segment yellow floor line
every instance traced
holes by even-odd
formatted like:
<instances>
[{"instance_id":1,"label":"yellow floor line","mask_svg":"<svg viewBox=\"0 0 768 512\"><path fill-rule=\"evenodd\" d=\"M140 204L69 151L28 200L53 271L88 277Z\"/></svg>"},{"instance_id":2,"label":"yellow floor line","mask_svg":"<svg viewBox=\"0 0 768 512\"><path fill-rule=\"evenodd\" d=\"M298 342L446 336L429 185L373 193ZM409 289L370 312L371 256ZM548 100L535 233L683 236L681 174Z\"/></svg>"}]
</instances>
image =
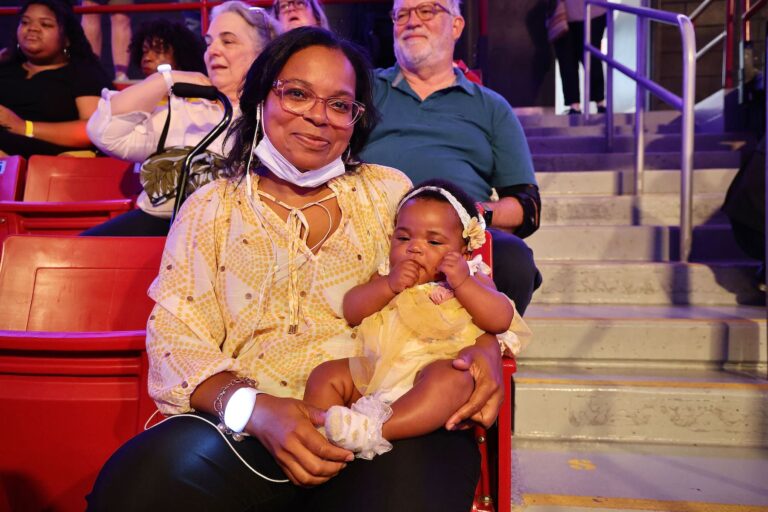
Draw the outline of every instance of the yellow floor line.
<instances>
[{"instance_id":1,"label":"yellow floor line","mask_svg":"<svg viewBox=\"0 0 768 512\"><path fill-rule=\"evenodd\" d=\"M624 380L594 379L564 378L544 378L522 377L519 376L515 378L515 383L520 384L563 384L583 386L620 386L653 387L688 388L717 389L727 388L732 389L768 390L768 383L755 383L711 382L679 381Z\"/></svg>"},{"instance_id":2,"label":"yellow floor line","mask_svg":"<svg viewBox=\"0 0 768 512\"><path fill-rule=\"evenodd\" d=\"M684 501L668 501L643 499L558 495L534 494L524 494L523 498L525 506L539 505L546 506L577 507L601 509L616 509L673 512L768 512L768 506L743 505Z\"/></svg>"}]
</instances>

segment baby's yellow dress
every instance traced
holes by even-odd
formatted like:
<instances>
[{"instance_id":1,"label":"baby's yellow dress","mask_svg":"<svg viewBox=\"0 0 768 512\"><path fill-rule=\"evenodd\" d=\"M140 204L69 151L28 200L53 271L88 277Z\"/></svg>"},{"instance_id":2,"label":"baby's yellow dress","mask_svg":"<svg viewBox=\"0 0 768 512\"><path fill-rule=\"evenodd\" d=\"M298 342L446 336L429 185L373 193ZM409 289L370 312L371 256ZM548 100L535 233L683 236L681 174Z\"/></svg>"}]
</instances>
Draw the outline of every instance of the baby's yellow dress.
<instances>
[{"instance_id":1,"label":"baby's yellow dress","mask_svg":"<svg viewBox=\"0 0 768 512\"><path fill-rule=\"evenodd\" d=\"M435 360L455 358L462 348L472 345L483 332L473 323L469 314L454 296L436 305L429 295L453 294L439 283L427 283L404 290L380 311L364 319L357 332L362 339L363 355L350 359L350 370L357 389L364 395L378 394L380 399L388 403L392 403L410 389L418 372L425 366ZM516 353L530 336L530 331L516 311L509 331L499 336L503 348L510 353Z\"/></svg>"}]
</instances>

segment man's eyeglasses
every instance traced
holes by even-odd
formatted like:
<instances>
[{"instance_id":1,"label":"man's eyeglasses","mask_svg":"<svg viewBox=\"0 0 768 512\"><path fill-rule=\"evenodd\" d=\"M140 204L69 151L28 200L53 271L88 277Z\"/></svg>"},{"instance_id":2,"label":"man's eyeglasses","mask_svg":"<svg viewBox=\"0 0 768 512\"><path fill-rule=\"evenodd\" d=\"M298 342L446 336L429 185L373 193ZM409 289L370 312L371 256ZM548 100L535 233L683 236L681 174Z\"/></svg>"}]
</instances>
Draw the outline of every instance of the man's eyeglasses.
<instances>
[{"instance_id":1,"label":"man's eyeglasses","mask_svg":"<svg viewBox=\"0 0 768 512\"><path fill-rule=\"evenodd\" d=\"M361 103L342 97L321 98L305 85L298 81L288 80L276 80L273 84L273 89L279 98L283 109L294 114L302 115L311 110L319 100L325 104L325 114L330 124L337 127L344 128L353 124L359 120L365 110L365 106Z\"/></svg>"},{"instance_id":2,"label":"man's eyeglasses","mask_svg":"<svg viewBox=\"0 0 768 512\"><path fill-rule=\"evenodd\" d=\"M396 25L405 25L410 18L411 12L415 12L417 17L424 22L432 20L438 13L443 12L450 14L449 10L440 4L435 2L425 2L411 8L401 8L390 12L391 18Z\"/></svg>"},{"instance_id":3,"label":"man's eyeglasses","mask_svg":"<svg viewBox=\"0 0 768 512\"><path fill-rule=\"evenodd\" d=\"M290 8L294 8L298 10L306 8L307 4L306 0L286 0L288 1L283 1L276 3L278 11L283 11Z\"/></svg>"}]
</instances>

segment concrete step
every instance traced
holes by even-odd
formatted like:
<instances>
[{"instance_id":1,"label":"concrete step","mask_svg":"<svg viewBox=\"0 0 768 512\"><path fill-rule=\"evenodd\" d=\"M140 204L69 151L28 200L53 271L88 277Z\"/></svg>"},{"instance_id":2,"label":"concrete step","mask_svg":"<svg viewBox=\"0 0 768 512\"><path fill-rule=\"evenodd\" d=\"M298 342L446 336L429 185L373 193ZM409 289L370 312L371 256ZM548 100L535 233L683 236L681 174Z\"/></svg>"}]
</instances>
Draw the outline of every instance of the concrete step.
<instances>
[{"instance_id":1,"label":"concrete step","mask_svg":"<svg viewBox=\"0 0 768 512\"><path fill-rule=\"evenodd\" d=\"M595 153L587 154L570 152L557 154L533 154L534 169L538 172L559 172L593 170L629 170L634 168L634 153ZM721 151L695 151L694 156L694 168L698 169L711 168L738 168L741 162L740 151ZM679 150L672 152L646 152L645 157L645 169L681 169L681 159Z\"/></svg>"},{"instance_id":2,"label":"concrete step","mask_svg":"<svg viewBox=\"0 0 768 512\"><path fill-rule=\"evenodd\" d=\"M677 194L649 194L641 196L548 196L542 205L541 222L542 226L566 225L680 225L680 200ZM695 194L693 198L692 217L694 225L709 223L722 224L727 222L725 215L720 211L726 193Z\"/></svg>"},{"instance_id":3,"label":"concrete step","mask_svg":"<svg viewBox=\"0 0 768 512\"><path fill-rule=\"evenodd\" d=\"M526 311L525 319L534 334L533 340L517 359L522 368L534 369L543 366L565 365L587 368L637 368L718 369L723 368L755 376L768 376L766 345L766 311L764 307L737 306L722 306L550 305L532 304Z\"/></svg>"},{"instance_id":4,"label":"concrete step","mask_svg":"<svg viewBox=\"0 0 768 512\"><path fill-rule=\"evenodd\" d=\"M518 118L524 128L557 127L605 126L605 114L591 114L588 120L585 116L548 114L518 114ZM644 113L644 126L646 130L653 130L658 126L675 127L679 133L681 113L675 111L655 111ZM635 117L633 113L614 114L614 126L633 126Z\"/></svg>"},{"instance_id":5,"label":"concrete step","mask_svg":"<svg viewBox=\"0 0 768 512\"><path fill-rule=\"evenodd\" d=\"M536 261L557 261L561 260L574 261L679 261L679 226L569 226L545 225L525 240L534 252ZM729 224L694 226L692 248L690 261L718 261L751 260L740 249L735 240Z\"/></svg>"},{"instance_id":6,"label":"concrete step","mask_svg":"<svg viewBox=\"0 0 768 512\"><path fill-rule=\"evenodd\" d=\"M515 377L515 439L583 440L598 441L670 443L690 445L747 446L768 447L768 381L722 371L667 369L594 369L560 366L527 368L522 364Z\"/></svg>"},{"instance_id":7,"label":"concrete step","mask_svg":"<svg viewBox=\"0 0 768 512\"><path fill-rule=\"evenodd\" d=\"M605 123L582 126L534 126L524 127L524 131L527 137L572 136L600 136L605 137L606 131ZM660 125L645 128L644 132L647 136L653 134L675 134L679 135L681 133L679 125ZM631 125L619 125L614 127L614 134L617 136L634 136L634 127Z\"/></svg>"},{"instance_id":8,"label":"concrete step","mask_svg":"<svg viewBox=\"0 0 768 512\"><path fill-rule=\"evenodd\" d=\"M553 136L527 136L530 151L535 155L544 154L559 154L563 152L563 148L568 148L569 153L605 153L609 152L605 135L587 135L566 134ZM699 134L695 136L694 147L697 152L701 150L708 151L720 150L731 151L738 150L746 146L747 142L746 137L739 134L722 133L718 134ZM670 152L681 151L681 136L677 134L650 134L645 137L645 146L646 152ZM635 144L634 137L630 135L615 136L611 151L619 153L633 153Z\"/></svg>"},{"instance_id":9,"label":"concrete step","mask_svg":"<svg viewBox=\"0 0 768 512\"><path fill-rule=\"evenodd\" d=\"M699 305L764 305L764 295L756 289L753 280L758 264L740 263L710 263L620 262L559 262L542 261L537 264L543 276L543 284L533 297L532 304L576 304Z\"/></svg>"},{"instance_id":10,"label":"concrete step","mask_svg":"<svg viewBox=\"0 0 768 512\"><path fill-rule=\"evenodd\" d=\"M546 172L537 172L536 177L541 192L545 199L553 195L616 195L633 193L635 188L634 170L597 170L595 171ZM693 193L702 193L723 192L727 190L738 170L737 168L716 168L712 169L695 169L693 176ZM667 169L665 170L646 170L643 174L644 194L680 193L680 169Z\"/></svg>"},{"instance_id":11,"label":"concrete step","mask_svg":"<svg viewBox=\"0 0 768 512\"><path fill-rule=\"evenodd\" d=\"M516 439L513 444L513 511L518 512L587 512L598 509L604 512L645 511L676 512L765 512L768 508L768 488L765 484L765 476L768 472L768 450L754 448L672 446L668 444L569 442Z\"/></svg>"}]
</instances>

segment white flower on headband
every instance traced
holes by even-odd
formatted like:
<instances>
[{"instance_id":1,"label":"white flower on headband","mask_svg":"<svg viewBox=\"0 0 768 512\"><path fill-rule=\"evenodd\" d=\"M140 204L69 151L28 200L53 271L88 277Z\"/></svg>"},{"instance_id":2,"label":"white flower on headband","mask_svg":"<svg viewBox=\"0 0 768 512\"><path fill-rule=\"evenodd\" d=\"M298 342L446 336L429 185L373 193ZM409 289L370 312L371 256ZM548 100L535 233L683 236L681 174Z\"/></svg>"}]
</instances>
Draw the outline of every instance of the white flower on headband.
<instances>
[{"instance_id":1,"label":"white flower on headband","mask_svg":"<svg viewBox=\"0 0 768 512\"><path fill-rule=\"evenodd\" d=\"M476 217L472 217L464 228L462 236L468 240L467 245L469 251L473 251L483 245L486 240L484 222Z\"/></svg>"}]
</instances>

